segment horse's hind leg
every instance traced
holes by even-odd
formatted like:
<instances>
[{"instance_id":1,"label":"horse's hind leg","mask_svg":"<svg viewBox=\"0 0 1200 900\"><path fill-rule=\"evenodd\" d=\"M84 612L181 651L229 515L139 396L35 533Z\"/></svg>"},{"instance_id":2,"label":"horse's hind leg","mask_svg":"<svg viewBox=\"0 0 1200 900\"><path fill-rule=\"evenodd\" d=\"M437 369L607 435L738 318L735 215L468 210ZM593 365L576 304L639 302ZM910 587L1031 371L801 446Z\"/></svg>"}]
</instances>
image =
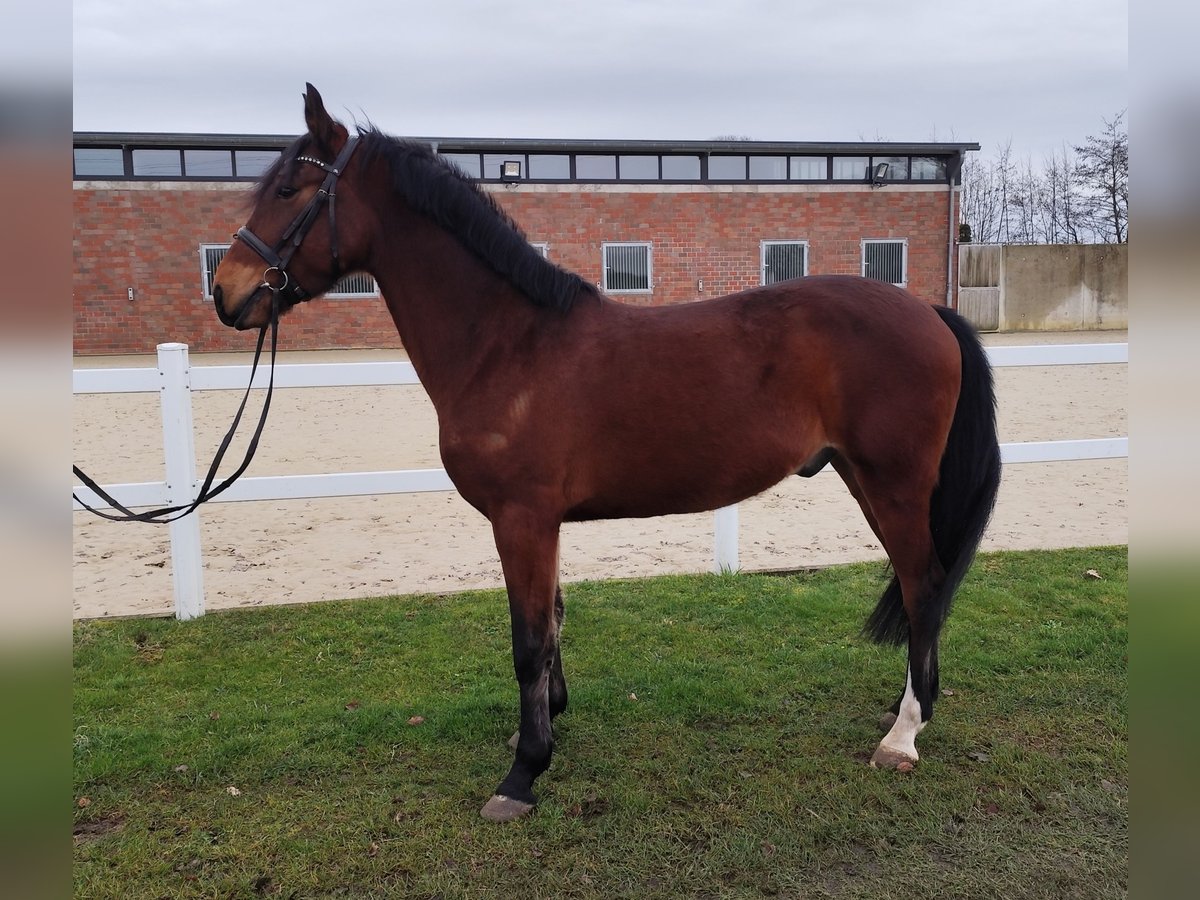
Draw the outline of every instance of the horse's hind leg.
<instances>
[{"instance_id":1,"label":"horse's hind leg","mask_svg":"<svg viewBox=\"0 0 1200 900\"><path fill-rule=\"evenodd\" d=\"M555 624L554 655L551 667L549 689L549 712L552 720L567 708L568 700L567 687L562 667L560 638L565 614L561 585L557 585L554 604Z\"/></svg>"},{"instance_id":2,"label":"horse's hind leg","mask_svg":"<svg viewBox=\"0 0 1200 900\"><path fill-rule=\"evenodd\" d=\"M842 479L851 494L858 503L868 524L882 545L884 540L874 514L850 463L838 453L828 460Z\"/></svg>"},{"instance_id":3,"label":"horse's hind leg","mask_svg":"<svg viewBox=\"0 0 1200 900\"><path fill-rule=\"evenodd\" d=\"M871 507L850 463L842 455L838 454L827 460L842 479L850 493L858 503L869 526L882 546L886 546L884 539ZM888 711L881 716L879 724L880 730L886 733L892 728L900 711L900 707L906 692L902 691Z\"/></svg>"},{"instance_id":4,"label":"horse's hind leg","mask_svg":"<svg viewBox=\"0 0 1200 900\"><path fill-rule=\"evenodd\" d=\"M564 708L566 697L557 650L559 632L557 551L558 541L558 522L527 509L508 509L493 518L493 529L503 568L510 605L514 667L520 691L520 723L514 761L509 772L480 813L491 821L509 821L530 812L536 802L532 789L533 781L549 767L553 748L553 736L550 723L552 707Z\"/></svg>"},{"instance_id":5,"label":"horse's hind leg","mask_svg":"<svg viewBox=\"0 0 1200 900\"><path fill-rule=\"evenodd\" d=\"M910 472L904 477L883 477L868 475L857 469L854 473L899 583L908 629L909 661L904 689L895 711L896 718L871 759L874 767L897 768L915 763L919 756L914 742L918 733L931 718L938 685L938 665L937 644L942 621L940 601L945 574L936 552L930 527L929 505L934 479L916 477Z\"/></svg>"}]
</instances>

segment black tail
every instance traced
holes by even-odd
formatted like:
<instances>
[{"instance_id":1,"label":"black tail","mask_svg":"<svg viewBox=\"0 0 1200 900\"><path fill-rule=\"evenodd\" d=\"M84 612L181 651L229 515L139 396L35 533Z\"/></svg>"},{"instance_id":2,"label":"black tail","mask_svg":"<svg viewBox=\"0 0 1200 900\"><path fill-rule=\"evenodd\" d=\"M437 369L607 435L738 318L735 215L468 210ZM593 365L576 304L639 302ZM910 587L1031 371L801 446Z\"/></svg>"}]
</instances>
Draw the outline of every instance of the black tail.
<instances>
[{"instance_id":1,"label":"black tail","mask_svg":"<svg viewBox=\"0 0 1200 900\"><path fill-rule=\"evenodd\" d=\"M962 382L958 403L939 471L939 481L932 495L930 521L934 545L947 576L942 588L924 610L936 637L948 613L954 595L972 561L994 507L1000 481L1001 467L995 420L995 402L992 373L983 348L971 324L946 307L934 307L960 343L962 359ZM899 645L908 641L909 623L903 606L899 581L894 576L864 626L864 633L876 642Z\"/></svg>"}]
</instances>

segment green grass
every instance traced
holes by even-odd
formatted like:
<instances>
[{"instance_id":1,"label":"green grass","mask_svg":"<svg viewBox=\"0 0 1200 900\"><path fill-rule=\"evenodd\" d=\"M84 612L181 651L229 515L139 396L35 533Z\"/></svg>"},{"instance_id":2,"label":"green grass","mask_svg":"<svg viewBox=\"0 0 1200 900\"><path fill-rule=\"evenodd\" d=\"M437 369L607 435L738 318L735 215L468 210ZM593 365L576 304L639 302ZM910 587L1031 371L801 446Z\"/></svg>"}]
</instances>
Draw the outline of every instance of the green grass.
<instances>
[{"instance_id":1,"label":"green grass","mask_svg":"<svg viewBox=\"0 0 1200 900\"><path fill-rule=\"evenodd\" d=\"M942 699L919 740L922 761L911 774L871 770L866 763L879 737L875 721L903 687L904 655L865 643L856 633L884 582L879 565L853 565L797 576L697 576L569 585L562 647L572 704L558 722L553 767L537 782L541 803L532 817L503 827L483 822L477 812L507 769L516 712L506 602L501 591L395 598L212 614L191 623L148 619L79 623L75 629L75 885L77 897L896 897L1124 897L1127 863L1127 617L1125 548L982 555L964 586L942 638Z\"/></svg>"}]
</instances>

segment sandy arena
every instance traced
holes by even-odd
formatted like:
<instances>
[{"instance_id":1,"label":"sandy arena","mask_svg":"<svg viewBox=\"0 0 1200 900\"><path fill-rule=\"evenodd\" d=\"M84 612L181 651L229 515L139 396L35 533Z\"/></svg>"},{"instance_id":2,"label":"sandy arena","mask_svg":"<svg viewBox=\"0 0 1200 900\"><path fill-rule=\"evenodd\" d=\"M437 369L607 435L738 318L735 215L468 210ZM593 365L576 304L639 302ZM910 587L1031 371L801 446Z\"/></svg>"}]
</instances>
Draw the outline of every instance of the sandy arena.
<instances>
[{"instance_id":1,"label":"sandy arena","mask_svg":"<svg viewBox=\"0 0 1200 900\"><path fill-rule=\"evenodd\" d=\"M454 492L354 498L213 504L200 508L207 610L405 593L450 591L500 586L502 579L489 524ZM434 409L419 386L277 390L259 452L247 475L269 475L439 467ZM1052 548L1127 543L1127 461L1106 461L1006 465L997 509L983 544L984 549ZM744 570L795 568L885 557L841 480L829 470L812 479L792 478L740 506L740 561ZM1002 442L1106 437L1127 435L1127 366L1104 365L996 369L1000 436ZM74 514L74 617L83 618L170 613L173 604L167 527L104 521L79 511ZM565 581L707 571L712 561L712 514L564 525L560 566ZM74 397L74 460L102 484L158 480L163 468L158 395L83 395ZM237 391L212 391L193 394L198 469L206 469L241 396ZM1126 332L985 335L987 345L1124 342ZM280 354L280 362L398 359L399 350ZM153 356L76 359L76 367L155 365ZM192 365L248 363L250 354L194 355ZM228 456L241 460L240 444Z\"/></svg>"}]
</instances>

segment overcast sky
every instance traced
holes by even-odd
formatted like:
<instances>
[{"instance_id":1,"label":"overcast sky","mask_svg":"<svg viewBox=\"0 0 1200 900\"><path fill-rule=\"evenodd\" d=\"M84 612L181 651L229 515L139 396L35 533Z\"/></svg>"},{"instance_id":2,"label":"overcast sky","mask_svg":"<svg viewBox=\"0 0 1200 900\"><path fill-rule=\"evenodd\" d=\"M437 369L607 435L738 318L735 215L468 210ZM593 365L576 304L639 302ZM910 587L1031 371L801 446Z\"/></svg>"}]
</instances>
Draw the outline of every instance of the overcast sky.
<instances>
[{"instance_id":1,"label":"overcast sky","mask_svg":"<svg viewBox=\"0 0 1200 900\"><path fill-rule=\"evenodd\" d=\"M75 0L73 38L74 129L82 131L126 131L296 134L303 130L301 95L308 80L322 92L330 112L346 121L368 119L390 134L444 137L651 139L708 139L723 134L786 141L978 141L986 156L1011 139L1014 152L1037 160L1059 147L1080 142L1128 104L1127 0L845 0L443 0L415 3L404 0L155 0Z\"/></svg>"}]
</instances>

